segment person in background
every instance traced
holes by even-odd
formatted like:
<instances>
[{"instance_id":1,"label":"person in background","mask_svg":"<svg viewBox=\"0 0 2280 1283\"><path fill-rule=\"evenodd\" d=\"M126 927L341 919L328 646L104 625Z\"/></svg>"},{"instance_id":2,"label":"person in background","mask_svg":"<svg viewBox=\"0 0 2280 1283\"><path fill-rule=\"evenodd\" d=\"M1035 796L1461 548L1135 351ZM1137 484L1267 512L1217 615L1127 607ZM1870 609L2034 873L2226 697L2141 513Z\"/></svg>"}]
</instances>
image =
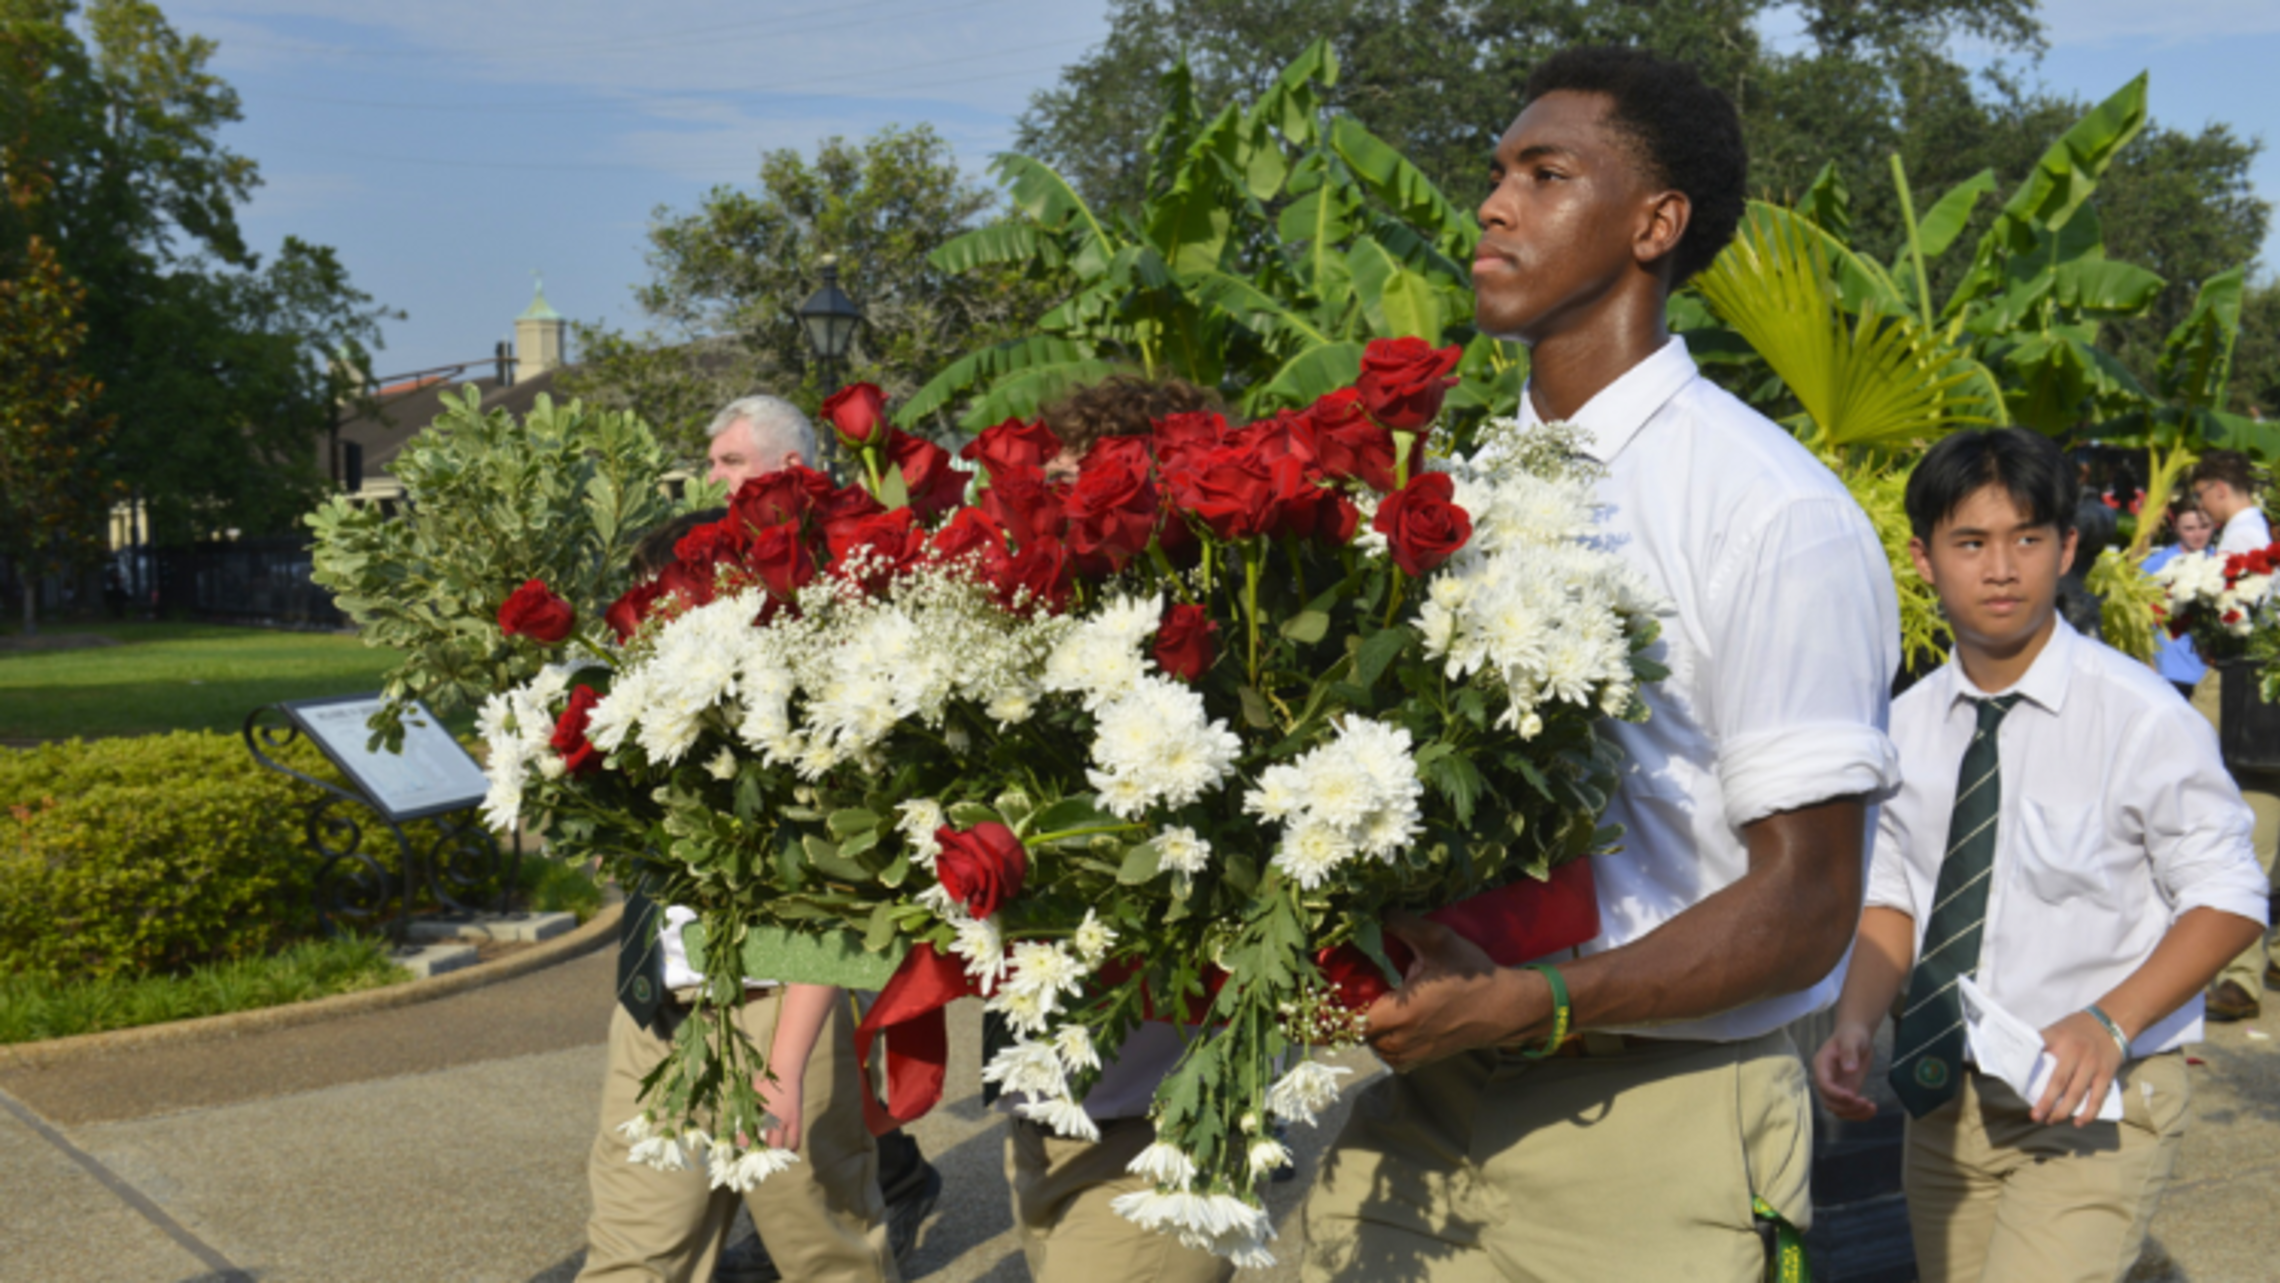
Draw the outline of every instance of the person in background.
<instances>
[{"instance_id":1,"label":"person in background","mask_svg":"<svg viewBox=\"0 0 2280 1283\"><path fill-rule=\"evenodd\" d=\"M2244 453L2227 449L2212 449L2193 468L2191 489L2197 504L2219 528L2215 550L2221 555L2239 554L2267 547L2272 541L2271 530L2258 502L2262 479L2257 468Z\"/></svg>"},{"instance_id":2,"label":"person in background","mask_svg":"<svg viewBox=\"0 0 2280 1283\"><path fill-rule=\"evenodd\" d=\"M2207 451L2192 471L2192 490L2198 503L2219 529L2215 549L2219 556L2230 556L2268 547L2273 537L2259 501L2263 474L2243 452L2225 449ZM2261 1015L2261 994L2266 984L2280 986L2280 968L2273 965L2267 939L2261 935L2219 974L2208 996L2208 1017L2221 1022L2254 1019ZM2269 878L2274 872L2276 853L2280 853L2280 780L2260 772L2242 772L2239 782L2257 817L2255 851Z\"/></svg>"},{"instance_id":3,"label":"person in background","mask_svg":"<svg viewBox=\"0 0 2280 1283\"><path fill-rule=\"evenodd\" d=\"M1927 452L1906 486L1912 560L1938 594L1955 639L1954 658L1894 702L1891 734L1901 753L1902 787L1881 809L1864 912L1832 1033L1811 1064L1822 1099L1839 1118L1870 1119L1877 1108L1863 1093L1878 1024L1897 1011L1889 1080L1908 1112L1904 1188L1923 1283L2109 1283L2130 1271L2177 1156L2191 1096L2183 1049L2202 1035L2201 991L2222 964L2262 929L2265 885L2250 849L2251 816L2223 765L2209 724L2175 699L2145 667L2057 621L2057 583L2074 553L2074 485L2062 454L2040 433L2011 428L1955 433ZM2038 1028L2051 1069L2032 1099L1971 1059L1961 984L1971 976L1991 1002ZM2097 1120L2111 1085L2120 1087L2120 1120Z\"/></svg>"},{"instance_id":4,"label":"person in background","mask_svg":"<svg viewBox=\"0 0 2280 1283\"><path fill-rule=\"evenodd\" d=\"M2174 542L2152 551L2141 565L2147 574L2157 572L2179 555L2206 555L2216 528L2207 514L2189 503L2171 505L2167 523L2176 537ZM2193 699L2196 686L2207 673L2207 668L2198 655L2189 636L2165 636L2158 640L2154 666L2189 702Z\"/></svg>"},{"instance_id":5,"label":"person in background","mask_svg":"<svg viewBox=\"0 0 2280 1283\"><path fill-rule=\"evenodd\" d=\"M731 498L744 481L794 466L815 467L818 456L816 435L810 420L792 403L771 395L753 395L734 401L720 411L708 427L708 478L725 483Z\"/></svg>"},{"instance_id":6,"label":"person in background","mask_svg":"<svg viewBox=\"0 0 2280 1283\"><path fill-rule=\"evenodd\" d=\"M1048 483L1073 480L1086 453L1100 440L1116 436L1149 436L1155 422L1177 414L1220 411L1224 408L1215 393L1178 378L1151 379L1135 374L1120 374L1071 391L1039 413L1062 445L1062 451L1044 466Z\"/></svg>"}]
</instances>

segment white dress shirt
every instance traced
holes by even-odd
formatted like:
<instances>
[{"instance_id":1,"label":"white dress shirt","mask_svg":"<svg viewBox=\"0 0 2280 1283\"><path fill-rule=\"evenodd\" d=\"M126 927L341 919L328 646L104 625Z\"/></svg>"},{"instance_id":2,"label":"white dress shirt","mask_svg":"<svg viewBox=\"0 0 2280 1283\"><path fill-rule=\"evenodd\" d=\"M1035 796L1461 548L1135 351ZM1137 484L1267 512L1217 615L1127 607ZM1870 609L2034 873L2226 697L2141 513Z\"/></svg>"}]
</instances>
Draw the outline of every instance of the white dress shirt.
<instances>
[{"instance_id":1,"label":"white dress shirt","mask_svg":"<svg viewBox=\"0 0 2280 1283\"><path fill-rule=\"evenodd\" d=\"M1623 780L1605 820L1624 827L1623 850L1594 860L1603 933L1582 949L1587 955L1634 941L1743 876L1749 863L1742 827L1772 814L1842 797L1880 795L1898 783L1898 759L1886 732L1890 683L1899 662L1897 601L1886 557L1874 529L1836 477L1785 431L1698 374L1683 342L1675 337L1576 412L1588 453L1608 470L1599 488L1605 537L1665 598L1655 655L1671 674L1642 692L1651 715L1644 723L1609 722L1606 728L1624 753ZM1659 1037L1741 1041L1831 1005L1842 984L1843 966L1812 987L1706 1018L1639 1031ZM1862 836L1864 867L1874 823L1873 806ZM1523 422L1539 421L1531 400L1523 393ZM1794 925L1773 920L1753 928L1776 933Z\"/></svg>"},{"instance_id":2,"label":"white dress shirt","mask_svg":"<svg viewBox=\"0 0 2280 1283\"><path fill-rule=\"evenodd\" d=\"M2267 887L2250 848L2253 817L2223 765L2211 725L2150 668L2076 632L2062 621L2013 692L1980 692L1953 659L1896 700L1891 723L1906 775L1901 791L1882 807L1867 902L1913 916L1918 951L1930 917L1963 755L1977 726L1972 699L2014 692L2024 697L1998 725L2000 810L1977 982L1996 1003L2041 1029L2096 1002L2144 964L2179 915L2204 906L2264 921ZM2200 1039L2203 1004L2199 995L2137 1036L2131 1050L2140 1057Z\"/></svg>"},{"instance_id":3,"label":"white dress shirt","mask_svg":"<svg viewBox=\"0 0 2280 1283\"><path fill-rule=\"evenodd\" d=\"M2228 556L2253 551L2267 547L2272 541L2269 525L2263 512L2253 503L2228 519L2221 533L2216 549L2219 554Z\"/></svg>"}]
</instances>

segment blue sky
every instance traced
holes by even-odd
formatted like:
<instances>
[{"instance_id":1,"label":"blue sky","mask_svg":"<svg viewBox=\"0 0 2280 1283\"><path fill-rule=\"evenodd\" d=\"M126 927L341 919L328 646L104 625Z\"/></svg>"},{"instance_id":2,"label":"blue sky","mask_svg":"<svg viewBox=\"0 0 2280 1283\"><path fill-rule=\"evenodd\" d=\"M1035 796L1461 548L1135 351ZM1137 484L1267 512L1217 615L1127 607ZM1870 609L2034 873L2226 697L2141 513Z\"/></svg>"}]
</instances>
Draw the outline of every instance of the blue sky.
<instances>
[{"instance_id":1,"label":"blue sky","mask_svg":"<svg viewBox=\"0 0 2280 1283\"><path fill-rule=\"evenodd\" d=\"M630 289L644 278L644 232L654 208L691 209L713 184L750 182L762 151L926 121L950 140L974 173L1007 144L1028 97L1104 34L1104 0L862 0L802 5L770 0L682 0L670 6L633 6L589 0L175 0L164 7L178 28L219 40L217 67L242 93L246 120L229 131L230 145L260 162L265 182L243 221L254 245L271 248L289 233L338 248L360 286L410 316L390 326L375 368L385 374L485 356L531 297L531 272L543 269L549 300L567 315L638 325ZM2149 68L2155 118L2180 128L2220 119L2280 147L2280 95L2260 89L2280 66L2280 0L2043 0L2051 50L2028 74L2055 89L2095 100ZM2255 171L2259 193L2280 203L2280 155L2266 154Z\"/></svg>"}]
</instances>

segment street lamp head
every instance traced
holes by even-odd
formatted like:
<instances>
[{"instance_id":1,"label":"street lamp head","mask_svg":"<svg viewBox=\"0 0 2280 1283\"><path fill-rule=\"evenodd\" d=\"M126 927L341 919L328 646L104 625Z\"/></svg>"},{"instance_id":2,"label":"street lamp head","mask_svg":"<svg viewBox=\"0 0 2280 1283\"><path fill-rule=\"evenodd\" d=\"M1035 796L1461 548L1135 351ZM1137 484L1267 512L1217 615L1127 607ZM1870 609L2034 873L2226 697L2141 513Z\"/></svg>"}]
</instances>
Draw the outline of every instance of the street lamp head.
<instances>
[{"instance_id":1,"label":"street lamp head","mask_svg":"<svg viewBox=\"0 0 2280 1283\"><path fill-rule=\"evenodd\" d=\"M801 305L796 314L816 355L829 362L837 362L844 359L850 350L855 331L864 319L859 307L838 286L836 258L827 255L821 261L823 285Z\"/></svg>"}]
</instances>

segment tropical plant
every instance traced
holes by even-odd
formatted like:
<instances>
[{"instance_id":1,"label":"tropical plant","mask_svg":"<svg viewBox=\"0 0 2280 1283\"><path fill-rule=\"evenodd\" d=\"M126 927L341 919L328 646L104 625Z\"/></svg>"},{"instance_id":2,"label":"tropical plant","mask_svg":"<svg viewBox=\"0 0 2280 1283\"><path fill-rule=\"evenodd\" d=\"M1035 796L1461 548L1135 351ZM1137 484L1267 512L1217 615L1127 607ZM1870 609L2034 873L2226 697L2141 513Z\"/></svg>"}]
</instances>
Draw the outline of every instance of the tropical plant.
<instances>
[{"instance_id":1,"label":"tropical plant","mask_svg":"<svg viewBox=\"0 0 2280 1283\"><path fill-rule=\"evenodd\" d=\"M1356 378L1363 348L1371 337L1412 337L1465 348L1450 406L1475 421L1482 409L1513 410L1523 361L1517 346L1480 337L1471 327L1470 255L1479 226L1406 159L1348 117L1328 115L1323 93L1337 81L1338 63L1326 42L1316 42L1248 105L1233 101L1205 116L1186 65L1175 65L1161 82L1169 106L1148 142L1146 196L1135 210L1097 211L1067 177L1035 158L1012 153L995 162L1019 219L976 230L939 248L931 261L961 273L1023 263L1059 300L1031 333L973 352L942 371L903 405L896 419L907 427L955 405L966 429L1030 415L1065 389L1125 369L1173 375L1225 392L1249 414L1305 405Z\"/></svg>"}]
</instances>

